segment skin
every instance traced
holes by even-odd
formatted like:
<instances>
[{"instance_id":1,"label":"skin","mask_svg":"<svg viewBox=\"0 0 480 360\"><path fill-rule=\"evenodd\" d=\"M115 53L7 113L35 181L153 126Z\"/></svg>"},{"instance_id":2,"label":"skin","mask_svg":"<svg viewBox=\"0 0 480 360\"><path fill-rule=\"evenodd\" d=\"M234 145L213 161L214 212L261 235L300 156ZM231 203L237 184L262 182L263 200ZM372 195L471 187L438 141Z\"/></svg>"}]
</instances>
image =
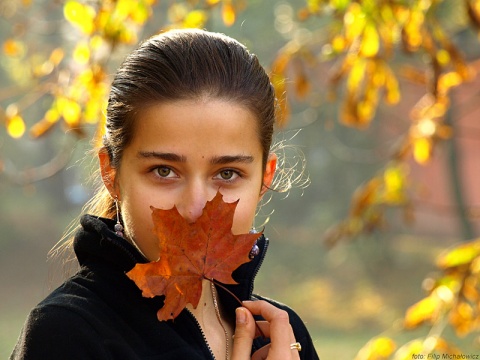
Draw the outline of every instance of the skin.
<instances>
[{"instance_id":1,"label":"skin","mask_svg":"<svg viewBox=\"0 0 480 360\"><path fill-rule=\"evenodd\" d=\"M100 150L99 156L102 178L112 197L117 197L120 203L126 238L137 246L150 261L157 261L159 252L156 238L153 234L150 205L162 209L170 209L175 205L182 216L193 223L200 216L206 202L212 199L219 190L227 203L240 199L235 212L232 229L233 234L247 233L252 227L258 203L273 180L277 157L271 153L264 169L262 165L262 150L258 136L257 118L245 107L220 99L203 98L154 104L142 110L137 116L134 136L130 144L125 148L119 169L112 167L105 149ZM294 337L287 319L287 327L283 327L277 317L285 317L285 312L263 302L252 307L246 306L242 309L250 320L236 325L240 333L235 332L235 342L231 359L250 359L249 350L256 331L251 332L252 314L264 314L272 330L272 348L269 352L268 359L286 359L285 354L277 355L282 351L298 356L288 348ZM198 319L217 358L225 358L225 342L222 329L218 323L212 303L212 295L205 284L199 304L207 304L191 310ZM284 339L286 349L274 345ZM234 324L227 324L229 334L233 333Z\"/></svg>"}]
</instances>

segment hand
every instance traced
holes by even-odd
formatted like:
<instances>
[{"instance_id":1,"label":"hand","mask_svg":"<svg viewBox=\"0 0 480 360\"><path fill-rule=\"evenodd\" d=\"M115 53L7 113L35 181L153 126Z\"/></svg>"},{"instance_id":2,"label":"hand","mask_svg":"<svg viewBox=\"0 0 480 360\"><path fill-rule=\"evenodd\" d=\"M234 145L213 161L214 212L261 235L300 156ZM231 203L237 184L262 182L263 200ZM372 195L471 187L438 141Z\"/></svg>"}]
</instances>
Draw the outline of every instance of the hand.
<instances>
[{"instance_id":1,"label":"hand","mask_svg":"<svg viewBox=\"0 0 480 360\"><path fill-rule=\"evenodd\" d=\"M271 344L259 350L253 354L251 360L296 360L300 359L298 350L291 350L289 345L296 342L289 320L288 313L276 307L265 301L260 301L247 301L243 302L244 307L240 307L236 309L236 326L232 356L232 360L241 360L250 359L251 348L254 338L260 335L256 330L255 321L252 315L260 315L266 320L257 322L264 335L271 339Z\"/></svg>"}]
</instances>

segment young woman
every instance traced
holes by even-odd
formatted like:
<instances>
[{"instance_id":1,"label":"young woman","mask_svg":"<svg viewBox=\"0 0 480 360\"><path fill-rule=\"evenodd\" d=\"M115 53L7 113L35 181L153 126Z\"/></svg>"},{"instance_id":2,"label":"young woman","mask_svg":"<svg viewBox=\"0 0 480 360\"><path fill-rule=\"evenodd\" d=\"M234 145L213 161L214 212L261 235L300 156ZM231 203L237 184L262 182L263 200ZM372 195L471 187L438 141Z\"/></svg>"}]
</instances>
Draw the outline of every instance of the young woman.
<instances>
[{"instance_id":1,"label":"young woman","mask_svg":"<svg viewBox=\"0 0 480 360\"><path fill-rule=\"evenodd\" d=\"M177 30L164 33L146 41L123 62L113 82L108 103L106 133L103 146L98 153L103 186L88 208L89 215L84 215L73 242L73 247L81 269L37 306L29 316L12 355L12 359L229 359L237 360L252 359L318 359L309 334L300 318L285 305L252 294L254 278L265 256L268 241L263 235L256 241L260 251L252 253L253 260L234 270L233 277L239 284L228 287L243 302L242 307L223 289L204 280L201 298L196 309L188 306L172 321L158 321L156 314L163 304L163 297L144 298L135 284L125 274L137 264L158 260L159 252L153 229L150 206L162 209L176 207L184 218L193 223L199 216L206 203L220 190L226 203L239 200L231 229L234 234L248 233L252 226L258 202L273 182L277 158L270 150L275 116L275 94L268 77L257 58L236 41L223 35L197 30ZM258 336L256 322L266 337Z\"/></svg>"}]
</instances>

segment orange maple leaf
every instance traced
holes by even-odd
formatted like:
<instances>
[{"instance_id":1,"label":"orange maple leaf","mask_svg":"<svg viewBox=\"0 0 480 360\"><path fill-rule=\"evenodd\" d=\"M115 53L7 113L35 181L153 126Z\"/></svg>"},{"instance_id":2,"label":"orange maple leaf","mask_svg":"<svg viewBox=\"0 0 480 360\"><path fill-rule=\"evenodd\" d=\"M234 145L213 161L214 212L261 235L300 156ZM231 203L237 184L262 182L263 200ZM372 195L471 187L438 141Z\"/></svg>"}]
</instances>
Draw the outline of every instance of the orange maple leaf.
<instances>
[{"instance_id":1,"label":"orange maple leaf","mask_svg":"<svg viewBox=\"0 0 480 360\"><path fill-rule=\"evenodd\" d=\"M207 202L200 217L195 222L190 223L182 217L175 206L169 210L163 210L152 207L152 217L154 224L154 232L159 242L159 260L145 264L138 264L126 274L142 291L143 297L152 297L165 294L164 306L157 312L158 320L163 321L176 318L189 302L196 309L201 295L203 279L220 282L224 284L237 284L232 277L232 272L242 264L250 261L249 253L261 233L234 235L231 231L234 214L238 201L231 203L224 202L221 194L218 191L213 200Z\"/></svg>"}]
</instances>

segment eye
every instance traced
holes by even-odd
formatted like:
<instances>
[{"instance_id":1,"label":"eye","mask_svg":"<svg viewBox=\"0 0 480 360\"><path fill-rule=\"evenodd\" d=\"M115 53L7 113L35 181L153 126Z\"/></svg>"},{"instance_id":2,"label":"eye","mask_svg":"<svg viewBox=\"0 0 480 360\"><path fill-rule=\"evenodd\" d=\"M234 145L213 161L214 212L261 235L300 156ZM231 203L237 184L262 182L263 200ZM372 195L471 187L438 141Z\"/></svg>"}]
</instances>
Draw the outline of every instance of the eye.
<instances>
[{"instance_id":1,"label":"eye","mask_svg":"<svg viewBox=\"0 0 480 360\"><path fill-rule=\"evenodd\" d=\"M219 175L220 175L222 179L226 180L230 180L233 177L234 173L232 170L225 170L221 171Z\"/></svg>"},{"instance_id":2,"label":"eye","mask_svg":"<svg viewBox=\"0 0 480 360\"><path fill-rule=\"evenodd\" d=\"M220 171L217 176L218 177L222 180L228 181L232 181L237 178L235 177L241 176L235 171L230 169L227 169Z\"/></svg>"},{"instance_id":3,"label":"eye","mask_svg":"<svg viewBox=\"0 0 480 360\"><path fill-rule=\"evenodd\" d=\"M163 178L167 178L172 177L175 175L171 168L164 166L159 166L154 169L154 172L159 176Z\"/></svg>"}]
</instances>

